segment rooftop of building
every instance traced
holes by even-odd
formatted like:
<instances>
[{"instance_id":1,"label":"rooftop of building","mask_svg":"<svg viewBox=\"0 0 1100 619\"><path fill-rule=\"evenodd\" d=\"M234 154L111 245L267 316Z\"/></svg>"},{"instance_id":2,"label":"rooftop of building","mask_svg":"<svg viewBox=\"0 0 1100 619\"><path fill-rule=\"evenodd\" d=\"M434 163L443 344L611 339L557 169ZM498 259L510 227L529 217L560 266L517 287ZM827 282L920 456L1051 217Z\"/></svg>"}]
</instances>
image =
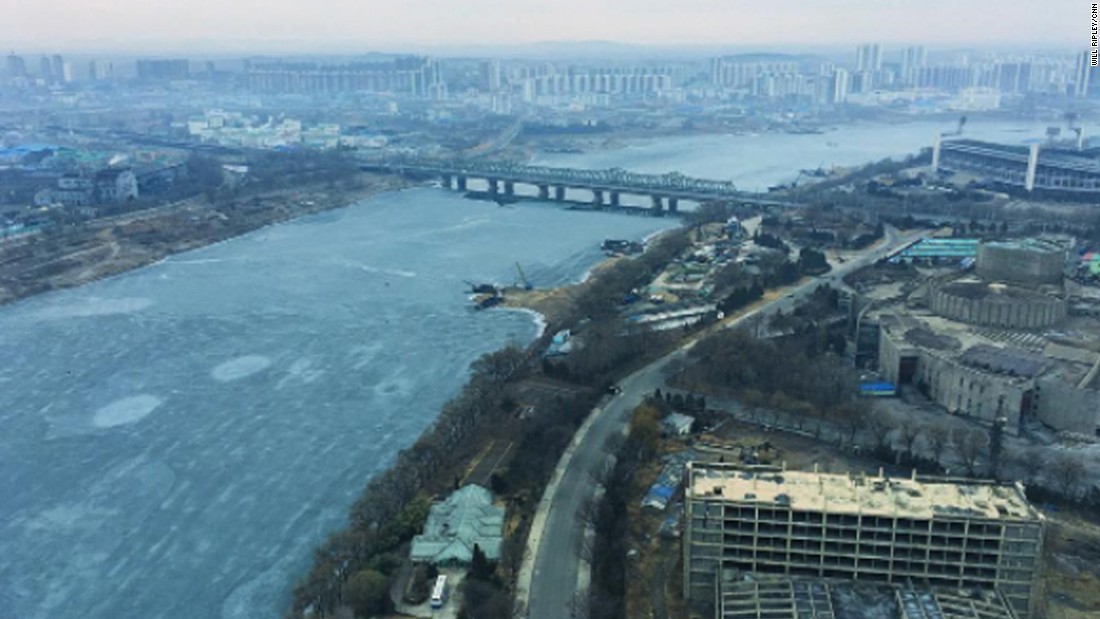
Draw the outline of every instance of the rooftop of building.
<instances>
[{"instance_id":1,"label":"rooftop of building","mask_svg":"<svg viewBox=\"0 0 1100 619\"><path fill-rule=\"evenodd\" d=\"M1072 169L1084 172L1100 172L1100 162L1095 148L1079 149L1039 144L1039 165ZM1030 152L1031 144L1008 144L961 138L960 139L944 140L941 144L941 150L992 156L1008 161L1026 163Z\"/></svg>"},{"instance_id":2,"label":"rooftop of building","mask_svg":"<svg viewBox=\"0 0 1100 619\"><path fill-rule=\"evenodd\" d=\"M107 168L96 171L95 175L95 180L99 182L114 182L121 174L132 171L128 168Z\"/></svg>"},{"instance_id":3,"label":"rooftop of building","mask_svg":"<svg viewBox=\"0 0 1100 619\"><path fill-rule=\"evenodd\" d=\"M897 304L872 311L869 317L880 324L882 337L888 337L898 349L921 349L937 356L954 358L974 370L1022 380L1045 374L1056 374L1064 380L1077 383L1098 359L1098 354L1088 348L1076 347L1075 343L1087 345L1082 337L1067 337L1075 334L1049 331L1041 333L991 327L979 327L950 320L925 310L909 308Z\"/></svg>"},{"instance_id":4,"label":"rooftop of building","mask_svg":"<svg viewBox=\"0 0 1100 619\"><path fill-rule=\"evenodd\" d=\"M919 477L904 478L795 471L762 470L729 465L691 463L687 493L690 498L746 504L768 504L800 511L919 519L976 518L995 520L1038 521L1043 516L1029 504L1021 484L1006 485L990 482Z\"/></svg>"},{"instance_id":5,"label":"rooftop of building","mask_svg":"<svg viewBox=\"0 0 1100 619\"><path fill-rule=\"evenodd\" d=\"M1028 238L1007 240L988 241L982 244L991 247L1011 249L1041 253L1064 253L1067 248L1051 240L1029 237Z\"/></svg>"},{"instance_id":6,"label":"rooftop of building","mask_svg":"<svg viewBox=\"0 0 1100 619\"><path fill-rule=\"evenodd\" d=\"M990 298L1007 300L1022 299L1039 299L1057 295L1055 290L1053 295L1046 294L1043 290L999 282L989 282L973 275L965 275L956 279L940 285L940 289L955 296L973 300Z\"/></svg>"},{"instance_id":7,"label":"rooftop of building","mask_svg":"<svg viewBox=\"0 0 1100 619\"><path fill-rule=\"evenodd\" d=\"M453 562L468 563L472 560L475 545L491 560L499 559L505 508L494 506L491 491L476 485L467 485L453 492L445 501L432 505L422 534L413 537L410 555L414 561L430 561L437 564Z\"/></svg>"}]
</instances>

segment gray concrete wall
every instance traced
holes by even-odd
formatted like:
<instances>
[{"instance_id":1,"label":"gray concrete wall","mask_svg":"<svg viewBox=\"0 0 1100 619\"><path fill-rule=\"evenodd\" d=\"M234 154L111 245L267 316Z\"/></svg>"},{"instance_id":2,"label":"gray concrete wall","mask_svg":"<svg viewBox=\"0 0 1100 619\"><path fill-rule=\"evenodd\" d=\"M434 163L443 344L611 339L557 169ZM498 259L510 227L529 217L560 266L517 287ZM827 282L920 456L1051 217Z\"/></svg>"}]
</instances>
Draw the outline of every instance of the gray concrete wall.
<instances>
[{"instance_id":1,"label":"gray concrete wall","mask_svg":"<svg viewBox=\"0 0 1100 619\"><path fill-rule=\"evenodd\" d=\"M1018 432L1024 393L1033 387L1032 381L982 372L962 365L953 358L940 357L922 350L918 363L916 381L928 384L929 398L952 413L972 418L986 424L991 424L999 414L1007 418L1006 431L1013 434Z\"/></svg>"},{"instance_id":2,"label":"gray concrete wall","mask_svg":"<svg viewBox=\"0 0 1100 619\"><path fill-rule=\"evenodd\" d=\"M979 246L977 262L977 273L984 279L991 281L1001 281L1019 283L1029 285L1039 285L1043 284L1056 285L1062 283L1065 259L1064 252L1050 251L1040 251L1033 249L987 244L983 243Z\"/></svg>"},{"instance_id":3,"label":"gray concrete wall","mask_svg":"<svg viewBox=\"0 0 1100 619\"><path fill-rule=\"evenodd\" d=\"M1078 389L1054 377L1038 380L1038 394L1036 410L1036 417L1043 423L1057 430L1073 432L1094 436L1100 423L1100 392L1092 389Z\"/></svg>"},{"instance_id":4,"label":"gray concrete wall","mask_svg":"<svg viewBox=\"0 0 1100 619\"><path fill-rule=\"evenodd\" d=\"M908 345L895 339L884 326L883 326L880 330L878 354L878 363L879 371L885 381L898 385L900 363L901 357L906 354L910 355L914 353Z\"/></svg>"},{"instance_id":5,"label":"gray concrete wall","mask_svg":"<svg viewBox=\"0 0 1100 619\"><path fill-rule=\"evenodd\" d=\"M993 295L978 299L972 299L952 294L939 287L932 287L929 296L929 307L935 313L946 318L969 324L1004 328L1037 329L1054 325L1064 320L1067 314L1067 303L1064 298L1035 296L1030 298L1017 298Z\"/></svg>"}]
</instances>

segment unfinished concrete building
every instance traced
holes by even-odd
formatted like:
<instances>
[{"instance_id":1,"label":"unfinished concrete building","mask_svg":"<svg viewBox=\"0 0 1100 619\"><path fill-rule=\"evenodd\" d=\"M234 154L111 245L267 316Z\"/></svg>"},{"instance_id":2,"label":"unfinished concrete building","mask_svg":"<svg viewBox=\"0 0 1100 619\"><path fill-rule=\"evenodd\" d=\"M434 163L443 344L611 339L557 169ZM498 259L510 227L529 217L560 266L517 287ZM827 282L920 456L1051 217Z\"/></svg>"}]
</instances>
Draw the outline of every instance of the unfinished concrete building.
<instances>
[{"instance_id":1,"label":"unfinished concrete building","mask_svg":"<svg viewBox=\"0 0 1100 619\"><path fill-rule=\"evenodd\" d=\"M713 604L725 583L735 582L747 574L891 584L914 584L928 588L970 589L997 592L1021 619L1033 617L1045 519L1028 502L1020 485L916 477L901 479L745 468L734 465L689 463L686 473L683 592L693 606Z\"/></svg>"},{"instance_id":2,"label":"unfinished concrete building","mask_svg":"<svg viewBox=\"0 0 1100 619\"><path fill-rule=\"evenodd\" d=\"M742 580L722 583L716 605L718 619L860 619L872 616L882 619L1017 619L1017 615L999 592L991 590L936 590L908 585L867 585L861 583L792 578L781 576L751 576Z\"/></svg>"}]
</instances>

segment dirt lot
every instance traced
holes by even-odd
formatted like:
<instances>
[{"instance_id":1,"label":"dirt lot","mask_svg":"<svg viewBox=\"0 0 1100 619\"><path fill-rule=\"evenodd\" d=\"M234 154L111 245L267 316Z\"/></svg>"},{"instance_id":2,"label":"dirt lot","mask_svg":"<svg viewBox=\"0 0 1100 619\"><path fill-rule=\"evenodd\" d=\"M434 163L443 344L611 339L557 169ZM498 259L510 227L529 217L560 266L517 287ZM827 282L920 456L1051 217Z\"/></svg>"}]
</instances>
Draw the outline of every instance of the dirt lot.
<instances>
[{"instance_id":1,"label":"dirt lot","mask_svg":"<svg viewBox=\"0 0 1100 619\"><path fill-rule=\"evenodd\" d=\"M1047 532L1045 559L1047 570L1045 582L1048 603L1046 615L1048 619L1079 619L1100 616L1100 529L1094 513L1086 519L1083 515L1070 512L1048 512L1049 524Z\"/></svg>"},{"instance_id":2,"label":"dirt lot","mask_svg":"<svg viewBox=\"0 0 1100 619\"><path fill-rule=\"evenodd\" d=\"M517 288L510 288L505 291L505 306L510 307L529 309L543 315L550 326L562 324L574 307L579 296L589 284L599 278L600 274L621 259L616 257L605 260L592 269L591 276L581 283L546 289L525 290Z\"/></svg>"}]
</instances>

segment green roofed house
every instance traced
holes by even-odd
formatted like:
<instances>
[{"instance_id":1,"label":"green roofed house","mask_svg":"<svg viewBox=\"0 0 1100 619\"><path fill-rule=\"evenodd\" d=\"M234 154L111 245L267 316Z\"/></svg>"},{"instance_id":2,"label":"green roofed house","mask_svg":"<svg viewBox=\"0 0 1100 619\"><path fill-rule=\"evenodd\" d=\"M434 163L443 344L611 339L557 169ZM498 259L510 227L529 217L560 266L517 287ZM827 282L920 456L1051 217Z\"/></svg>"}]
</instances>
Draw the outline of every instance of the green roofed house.
<instances>
[{"instance_id":1,"label":"green roofed house","mask_svg":"<svg viewBox=\"0 0 1100 619\"><path fill-rule=\"evenodd\" d=\"M415 562L428 562L438 565L468 565L472 560L475 544L479 547L489 561L499 560L505 508L494 506L491 491L476 485L467 485L453 492L445 501L432 505L422 534L413 537L410 558Z\"/></svg>"}]
</instances>

